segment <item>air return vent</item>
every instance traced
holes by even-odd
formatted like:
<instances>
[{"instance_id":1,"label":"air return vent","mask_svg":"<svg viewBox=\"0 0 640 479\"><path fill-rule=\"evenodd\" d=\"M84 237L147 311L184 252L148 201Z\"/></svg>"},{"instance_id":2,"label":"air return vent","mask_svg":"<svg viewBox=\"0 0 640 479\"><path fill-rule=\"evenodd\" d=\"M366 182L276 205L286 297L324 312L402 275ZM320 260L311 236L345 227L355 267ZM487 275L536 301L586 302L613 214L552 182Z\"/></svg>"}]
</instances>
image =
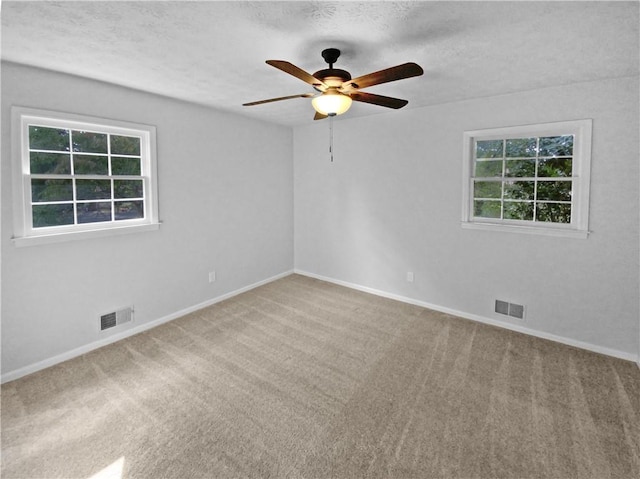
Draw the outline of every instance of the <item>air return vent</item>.
<instances>
[{"instance_id":1,"label":"air return vent","mask_svg":"<svg viewBox=\"0 0 640 479\"><path fill-rule=\"evenodd\" d=\"M509 303L505 301L497 300L495 302L495 312L506 315L508 315L509 311Z\"/></svg>"},{"instance_id":2,"label":"air return vent","mask_svg":"<svg viewBox=\"0 0 640 479\"><path fill-rule=\"evenodd\" d=\"M505 301L499 300L495 300L495 312L501 314L507 315L519 319L524 319L524 306L522 305L511 303Z\"/></svg>"},{"instance_id":3,"label":"air return vent","mask_svg":"<svg viewBox=\"0 0 640 479\"><path fill-rule=\"evenodd\" d=\"M133 317L133 307L128 307L123 309L104 314L100 318L100 324L101 330L105 330L116 326L120 324L132 321Z\"/></svg>"}]
</instances>

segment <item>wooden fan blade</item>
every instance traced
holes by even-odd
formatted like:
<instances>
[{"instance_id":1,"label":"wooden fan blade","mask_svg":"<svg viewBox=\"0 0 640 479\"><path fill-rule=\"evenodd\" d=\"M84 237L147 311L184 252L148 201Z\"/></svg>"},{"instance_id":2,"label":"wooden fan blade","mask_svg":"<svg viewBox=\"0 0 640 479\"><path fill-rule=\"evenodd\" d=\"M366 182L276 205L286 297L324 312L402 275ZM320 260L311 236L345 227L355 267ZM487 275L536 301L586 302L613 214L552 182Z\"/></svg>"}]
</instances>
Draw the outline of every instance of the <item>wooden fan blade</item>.
<instances>
[{"instance_id":1,"label":"wooden fan blade","mask_svg":"<svg viewBox=\"0 0 640 479\"><path fill-rule=\"evenodd\" d=\"M266 63L287 73L294 76L311 85L319 88L323 90L328 87L324 83L305 71L287 61L275 60L267 60Z\"/></svg>"},{"instance_id":2,"label":"wooden fan blade","mask_svg":"<svg viewBox=\"0 0 640 479\"><path fill-rule=\"evenodd\" d=\"M358 92L351 93L350 96L354 101L364 102L390 108L397 109L401 108L408 104L408 101L406 100L390 97L363 92L357 91Z\"/></svg>"},{"instance_id":3,"label":"wooden fan blade","mask_svg":"<svg viewBox=\"0 0 640 479\"><path fill-rule=\"evenodd\" d=\"M315 96L313 93L306 93L304 94L294 95L263 100L257 101L252 102L243 104L243 106L252 106L266 103L297 98L309 98Z\"/></svg>"},{"instance_id":4,"label":"wooden fan blade","mask_svg":"<svg viewBox=\"0 0 640 479\"><path fill-rule=\"evenodd\" d=\"M324 119L328 117L328 115L325 115L318 112L316 112L314 116L314 120L319 120Z\"/></svg>"},{"instance_id":5,"label":"wooden fan blade","mask_svg":"<svg viewBox=\"0 0 640 479\"><path fill-rule=\"evenodd\" d=\"M364 88L384 83L413 77L422 75L424 72L422 68L415 63L410 62L407 63L372 73L344 82L341 88L348 91L349 90Z\"/></svg>"}]
</instances>

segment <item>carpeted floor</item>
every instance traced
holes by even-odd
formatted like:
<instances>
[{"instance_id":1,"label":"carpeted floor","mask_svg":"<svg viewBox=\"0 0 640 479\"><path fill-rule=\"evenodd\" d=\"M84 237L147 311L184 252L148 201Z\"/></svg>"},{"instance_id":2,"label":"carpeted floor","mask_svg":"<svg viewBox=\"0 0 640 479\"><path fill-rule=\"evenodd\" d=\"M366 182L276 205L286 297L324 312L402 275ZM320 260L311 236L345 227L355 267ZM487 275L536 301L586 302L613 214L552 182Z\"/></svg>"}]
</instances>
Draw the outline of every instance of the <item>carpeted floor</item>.
<instances>
[{"instance_id":1,"label":"carpeted floor","mask_svg":"<svg viewBox=\"0 0 640 479\"><path fill-rule=\"evenodd\" d=\"M228 478L570 478L636 478L640 476L640 369L634 364L340 287L294 274L136 336L2 386L2 478Z\"/></svg>"}]
</instances>

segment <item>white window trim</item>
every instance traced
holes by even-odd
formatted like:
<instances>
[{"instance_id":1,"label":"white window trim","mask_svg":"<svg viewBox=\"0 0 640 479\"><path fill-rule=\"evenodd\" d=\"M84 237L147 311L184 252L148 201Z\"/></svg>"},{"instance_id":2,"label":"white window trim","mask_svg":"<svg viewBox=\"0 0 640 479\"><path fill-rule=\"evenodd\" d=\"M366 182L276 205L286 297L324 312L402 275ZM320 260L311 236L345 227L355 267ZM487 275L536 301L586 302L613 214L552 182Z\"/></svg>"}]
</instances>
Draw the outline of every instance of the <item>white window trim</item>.
<instances>
[{"instance_id":1,"label":"white window trim","mask_svg":"<svg viewBox=\"0 0 640 479\"><path fill-rule=\"evenodd\" d=\"M588 234L591 148L592 119L569 121L467 131L463 134L463 175L462 228L487 230L579 238L587 238ZM518 138L530 136L556 136L563 134L575 134L573 171L572 216L571 223L565 224L483 218L473 217L473 175L474 141L478 139L484 140Z\"/></svg>"},{"instance_id":2,"label":"white window trim","mask_svg":"<svg viewBox=\"0 0 640 479\"><path fill-rule=\"evenodd\" d=\"M156 147L156 130L154 126L116 120L99 118L81 115L14 106L12 110L12 164L13 212L14 234L12 239L15 246L26 246L100 237L154 230L159 229L158 208ZM145 218L128 220L48 227L33 229L31 216L29 142L26 124L44 122L48 125L64 128L93 129L100 132L126 134L144 137L143 146L147 146L145 151L141 151L141 175L144 182L145 194Z\"/></svg>"}]
</instances>

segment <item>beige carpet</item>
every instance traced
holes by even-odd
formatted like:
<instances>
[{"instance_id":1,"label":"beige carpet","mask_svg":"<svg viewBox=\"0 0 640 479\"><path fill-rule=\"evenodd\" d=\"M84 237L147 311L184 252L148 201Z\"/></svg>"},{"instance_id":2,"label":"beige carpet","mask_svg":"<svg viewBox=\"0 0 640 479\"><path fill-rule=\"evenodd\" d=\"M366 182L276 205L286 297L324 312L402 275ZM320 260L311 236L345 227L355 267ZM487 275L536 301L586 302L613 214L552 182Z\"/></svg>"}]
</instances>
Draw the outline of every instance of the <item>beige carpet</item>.
<instances>
[{"instance_id":1,"label":"beige carpet","mask_svg":"<svg viewBox=\"0 0 640 479\"><path fill-rule=\"evenodd\" d=\"M640 369L634 364L366 294L296 275L292 275L139 335L2 386L2 478L220 478L296 478L636 478L640 476Z\"/></svg>"}]
</instances>

